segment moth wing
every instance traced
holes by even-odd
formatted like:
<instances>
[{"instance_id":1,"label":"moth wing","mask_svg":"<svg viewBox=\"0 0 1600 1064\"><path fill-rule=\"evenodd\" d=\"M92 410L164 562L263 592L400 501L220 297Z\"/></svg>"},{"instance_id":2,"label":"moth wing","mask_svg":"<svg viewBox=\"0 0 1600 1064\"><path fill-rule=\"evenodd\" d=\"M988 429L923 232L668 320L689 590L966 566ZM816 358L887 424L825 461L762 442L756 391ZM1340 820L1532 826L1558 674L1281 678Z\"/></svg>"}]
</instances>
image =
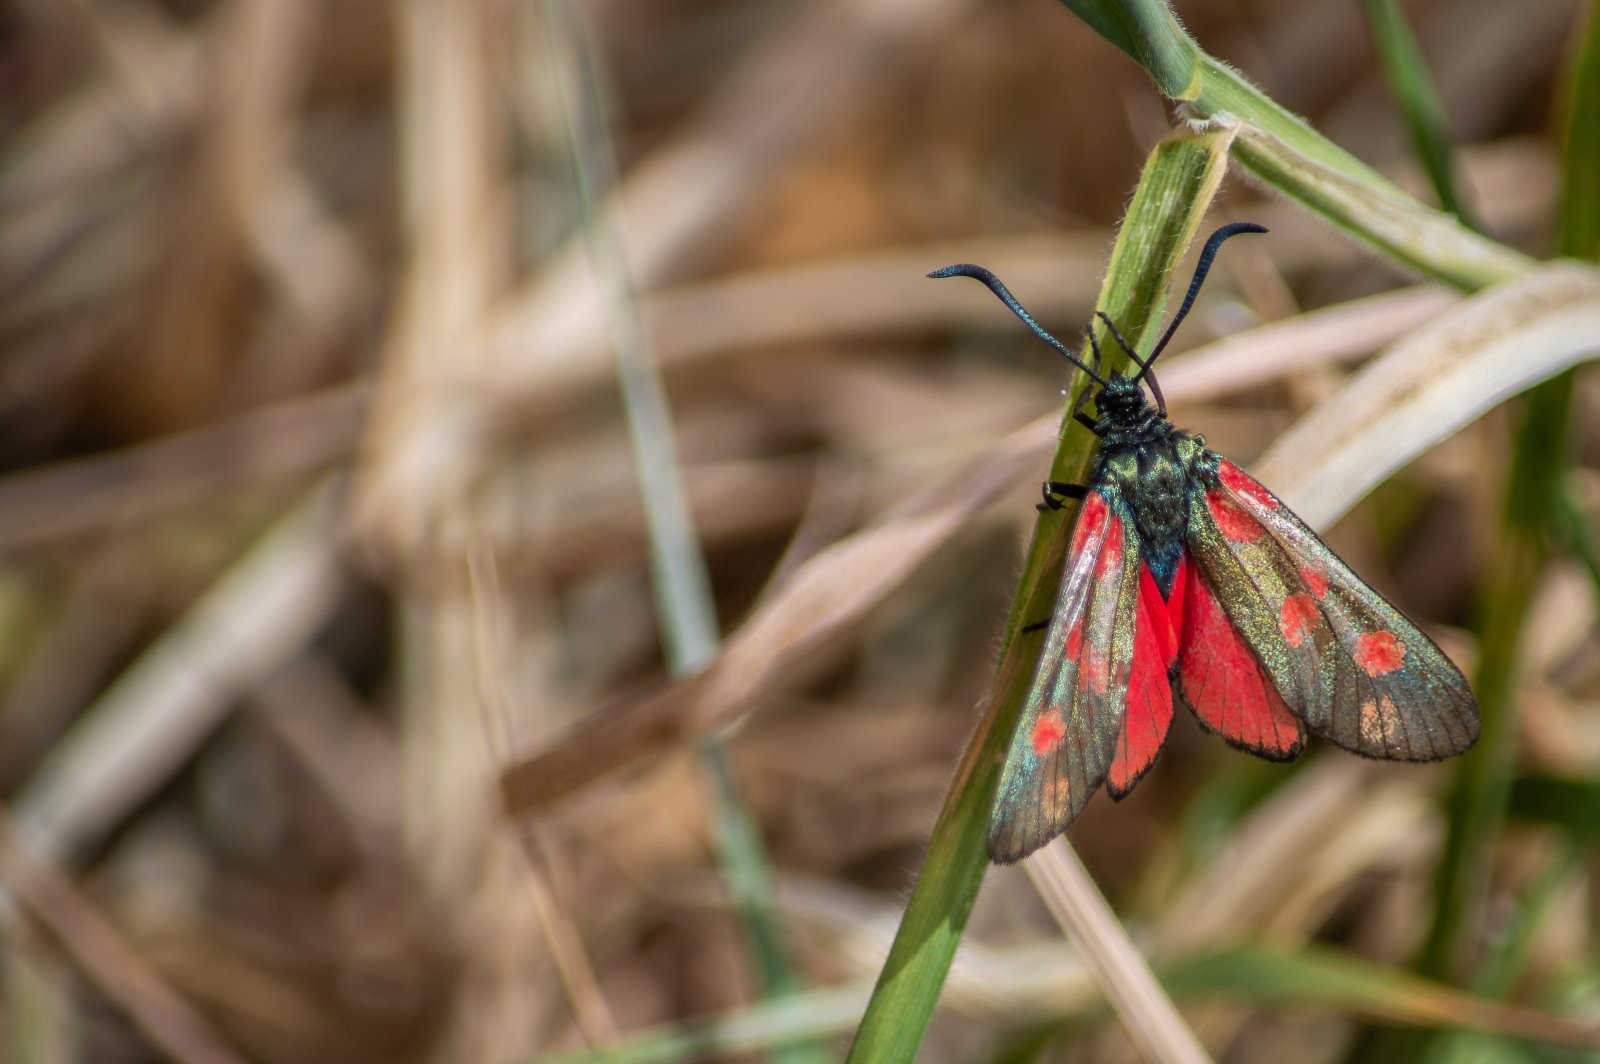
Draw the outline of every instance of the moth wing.
<instances>
[{"instance_id":1,"label":"moth wing","mask_svg":"<svg viewBox=\"0 0 1600 1064\"><path fill-rule=\"evenodd\" d=\"M1221 735L1229 744L1268 760L1287 761L1297 756L1304 744L1304 731L1231 617L1224 609L1202 566L1185 556L1175 577L1172 604L1179 616L1182 641L1179 653L1177 682L1183 698L1203 726Z\"/></svg>"},{"instance_id":2,"label":"moth wing","mask_svg":"<svg viewBox=\"0 0 1600 1064\"><path fill-rule=\"evenodd\" d=\"M1219 459L1215 481L1190 508L1189 550L1226 612L1291 711L1312 731L1355 753L1383 759L1425 761L1460 754L1476 740L1480 722L1475 698L1463 674L1421 630L1351 570L1293 512L1264 487L1225 460Z\"/></svg>"},{"instance_id":3,"label":"moth wing","mask_svg":"<svg viewBox=\"0 0 1600 1064\"><path fill-rule=\"evenodd\" d=\"M1060 590L1040 657L1002 772L988 828L988 852L995 861L1012 863L1046 844L1076 818L1108 774L1127 698L1133 655L1132 632L1139 600L1139 573L1142 567L1136 531L1122 504L1095 490L1084 501L1069 549Z\"/></svg>"},{"instance_id":4,"label":"moth wing","mask_svg":"<svg viewBox=\"0 0 1600 1064\"><path fill-rule=\"evenodd\" d=\"M1107 789L1115 800L1126 796L1153 763L1166 740L1173 713L1172 671L1178 656L1178 634L1168 603L1162 598L1148 566L1141 563L1133 642L1133 653L1124 712L1106 781Z\"/></svg>"}]
</instances>

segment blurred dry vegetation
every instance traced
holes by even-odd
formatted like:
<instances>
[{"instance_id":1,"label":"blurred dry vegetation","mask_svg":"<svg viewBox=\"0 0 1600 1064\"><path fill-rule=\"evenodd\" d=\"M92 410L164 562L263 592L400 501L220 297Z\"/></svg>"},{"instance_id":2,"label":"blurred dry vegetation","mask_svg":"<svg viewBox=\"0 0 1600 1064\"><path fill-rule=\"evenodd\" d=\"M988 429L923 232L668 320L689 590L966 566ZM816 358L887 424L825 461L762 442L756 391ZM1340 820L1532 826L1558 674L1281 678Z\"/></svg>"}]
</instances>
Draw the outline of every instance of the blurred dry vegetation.
<instances>
[{"instance_id":1,"label":"blurred dry vegetation","mask_svg":"<svg viewBox=\"0 0 1600 1064\"><path fill-rule=\"evenodd\" d=\"M265 1061L511 1060L750 1003L760 987L713 852L713 795L692 740L708 721L724 725L736 787L767 846L789 952L810 986L871 979L984 690L1052 432L1035 427L1033 447L904 578L871 585L862 616L795 647L776 629L748 691L650 703L667 682L637 483L610 353L622 291L586 251L568 137L608 131L616 172L590 188L621 236L638 317L665 372L682 468L724 631L734 631L786 573L928 489L1030 421L1059 414L1062 367L976 286L922 280L924 270L961 259L991 265L1049 325L1069 333L1087 317L1114 225L1168 112L1139 69L1048 0L820 0L816 3L603 0L566 7L495 0L21 0L0 10L0 470L0 792L21 835L2 831L6 885L59 915L50 929L6 909L0 1056L24 1061L142 1061L177 1052ZM1098 798L1071 836L1104 890L1130 923L1200 945L1243 937L1336 942L1381 961L1404 962L1423 933L1447 767L1372 767L1319 747L1296 768L1255 764L1183 721L1140 791L1119 806ZM1579 7L1575 0L1425 0L1405 5L1449 107L1472 209L1499 240L1545 256L1558 189L1551 104ZM1497 410L1412 465L1331 532L1334 546L1470 664L1472 609L1495 534L1511 418ZM1186 0L1178 9L1193 36L1363 159L1423 190L1355 3ZM1273 236L1230 247L1179 346L1415 282L1235 179L1220 212L1272 225ZM1581 775L1600 763L1600 671L1593 586L1561 558L1541 577L1517 694L1522 764ZM1173 417L1245 463L1403 322L1311 369L1282 370L1270 349L1178 394ZM1201 1034L1230 1061L1339 1059L1359 1024L1329 1011L1204 1013ZM1540 1002L1594 958L1597 912L1592 860L1575 863L1530 944L1522 997ZM1015 1002L959 962L924 1049L928 1061L983 1059L1016 1033ZM580 733L571 780L523 818L502 811L498 774L594 714L639 714L655 714L626 733ZM992 871L967 938L996 951L1059 938L1025 876ZM1545 829L1510 827L1485 888L1490 909L1526 891L1555 843ZM1578 386L1576 492L1591 522L1600 498L1600 377ZM1062 1059L1126 1059L1120 1031L1098 1020ZM177 1017L164 1042L141 1007Z\"/></svg>"}]
</instances>

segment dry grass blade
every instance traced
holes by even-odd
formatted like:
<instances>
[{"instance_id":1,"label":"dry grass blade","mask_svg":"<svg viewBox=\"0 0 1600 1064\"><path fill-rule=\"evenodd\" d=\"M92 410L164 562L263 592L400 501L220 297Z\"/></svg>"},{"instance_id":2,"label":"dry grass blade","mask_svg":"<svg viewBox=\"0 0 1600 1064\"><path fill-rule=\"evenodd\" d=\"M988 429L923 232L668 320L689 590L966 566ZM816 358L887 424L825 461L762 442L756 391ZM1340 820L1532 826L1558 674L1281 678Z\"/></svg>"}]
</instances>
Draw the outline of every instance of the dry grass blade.
<instances>
[{"instance_id":1,"label":"dry grass blade","mask_svg":"<svg viewBox=\"0 0 1600 1064\"><path fill-rule=\"evenodd\" d=\"M1234 334L1177 357L1163 365L1160 376L1162 389L1171 396L1190 400L1210 398L1225 392L1256 386L1319 366L1357 357L1415 329L1456 303L1461 297L1441 287L1426 285L1388 292L1328 307Z\"/></svg>"},{"instance_id":2,"label":"dry grass blade","mask_svg":"<svg viewBox=\"0 0 1600 1064\"><path fill-rule=\"evenodd\" d=\"M1506 398L1600 351L1600 271L1573 263L1555 263L1478 294L1392 348L1281 437L1256 465L1255 473L1314 527L1325 527L1396 469Z\"/></svg>"},{"instance_id":3,"label":"dry grass blade","mask_svg":"<svg viewBox=\"0 0 1600 1064\"><path fill-rule=\"evenodd\" d=\"M0 809L0 880L39 922L48 927L88 977L111 999L121 1005L157 1046L177 1060L199 1064L242 1064L244 1058L229 1048L209 1023L164 981L153 967L50 861L32 858L8 813Z\"/></svg>"},{"instance_id":4,"label":"dry grass blade","mask_svg":"<svg viewBox=\"0 0 1600 1064\"><path fill-rule=\"evenodd\" d=\"M236 703L238 694L300 650L335 606L340 581L336 555L334 485L325 482L288 514L82 715L22 787L15 805L19 826L42 854L70 854L104 836L134 806L164 784Z\"/></svg>"},{"instance_id":5,"label":"dry grass blade","mask_svg":"<svg viewBox=\"0 0 1600 1064\"><path fill-rule=\"evenodd\" d=\"M963 0L884 3L836 0L795 18L797 23L749 56L718 97L719 103L661 153L635 166L601 208L600 217L622 229L633 279L642 290L653 287L683 258L707 253L708 235L728 229L734 216L789 158L842 112L828 101L846 104L886 71L885 56L931 35L967 8ZM470 480L497 423L494 413L512 398L560 388L572 370L561 355L577 351L585 360L576 372L587 377L605 329L601 292L593 281L582 242L575 237L549 258L538 275L471 343L486 347L495 378L441 417L414 429L387 433L361 487L363 521L378 539L409 549L426 539L434 517L457 503L454 493ZM404 408L412 398L399 388L389 402Z\"/></svg>"},{"instance_id":6,"label":"dry grass blade","mask_svg":"<svg viewBox=\"0 0 1600 1064\"><path fill-rule=\"evenodd\" d=\"M1012 435L998 448L972 463L958 475L922 491L870 529L821 551L799 567L725 643L722 655L707 669L654 695L591 716L559 745L509 768L501 777L506 807L513 816L530 813L647 754L733 720L782 673L859 624L866 612L969 518L994 501L1028 470L1037 468L1048 442L1048 424L1040 421Z\"/></svg>"},{"instance_id":7,"label":"dry grass blade","mask_svg":"<svg viewBox=\"0 0 1600 1064\"><path fill-rule=\"evenodd\" d=\"M1115 919L1077 853L1060 837L1023 867L1057 921L1091 962L1087 965L1145 1059L1170 1064L1203 1064L1211 1059L1156 980L1145 961Z\"/></svg>"},{"instance_id":8,"label":"dry grass blade","mask_svg":"<svg viewBox=\"0 0 1600 1064\"><path fill-rule=\"evenodd\" d=\"M365 384L353 384L253 410L234 419L107 454L63 462L0 478L0 511L8 516L0 531L0 552L45 545L62 539L160 517L181 506L201 502L222 488L306 474L352 453L370 392Z\"/></svg>"}]
</instances>

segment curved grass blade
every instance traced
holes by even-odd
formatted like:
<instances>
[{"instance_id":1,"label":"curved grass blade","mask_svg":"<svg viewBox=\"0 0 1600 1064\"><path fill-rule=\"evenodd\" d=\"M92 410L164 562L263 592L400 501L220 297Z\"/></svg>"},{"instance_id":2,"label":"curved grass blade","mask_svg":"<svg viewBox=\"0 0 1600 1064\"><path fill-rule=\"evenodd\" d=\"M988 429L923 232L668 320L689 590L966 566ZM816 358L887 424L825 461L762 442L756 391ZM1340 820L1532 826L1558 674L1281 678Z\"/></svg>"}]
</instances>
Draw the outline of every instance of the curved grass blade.
<instances>
[{"instance_id":1,"label":"curved grass blade","mask_svg":"<svg viewBox=\"0 0 1600 1064\"><path fill-rule=\"evenodd\" d=\"M1451 216L1418 202L1275 101L1226 64L1206 54L1185 32L1162 0L1062 0L1071 9L1145 68L1163 92L1199 117L1238 127L1232 157L1261 181L1394 260L1466 291L1512 278L1533 266L1533 259L1475 233Z\"/></svg>"}]
</instances>

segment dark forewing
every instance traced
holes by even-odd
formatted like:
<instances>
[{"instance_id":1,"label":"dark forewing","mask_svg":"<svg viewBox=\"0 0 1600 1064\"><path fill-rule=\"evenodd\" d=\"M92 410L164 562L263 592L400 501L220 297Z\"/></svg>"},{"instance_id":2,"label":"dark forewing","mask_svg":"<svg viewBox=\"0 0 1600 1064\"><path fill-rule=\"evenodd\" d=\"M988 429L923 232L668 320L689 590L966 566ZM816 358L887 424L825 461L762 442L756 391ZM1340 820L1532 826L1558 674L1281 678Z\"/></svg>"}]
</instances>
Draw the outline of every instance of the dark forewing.
<instances>
[{"instance_id":1,"label":"dark forewing","mask_svg":"<svg viewBox=\"0 0 1600 1064\"><path fill-rule=\"evenodd\" d=\"M1396 760L1432 760L1460 753L1472 744L1478 733L1477 703L1464 676L1426 635L1351 571L1305 524L1264 487L1226 461L1219 459L1215 481L1191 507L1187 543L1190 555L1238 631L1248 643L1288 707L1311 730L1358 754Z\"/></svg>"},{"instance_id":2,"label":"dark forewing","mask_svg":"<svg viewBox=\"0 0 1600 1064\"><path fill-rule=\"evenodd\" d=\"M1105 777L1117 742L1130 679L1141 564L1136 533L1121 504L1096 490L1085 499L1068 553L1059 595L1036 671L1004 766L989 825L988 850L994 861L1016 861L1049 841L1076 818Z\"/></svg>"}]
</instances>

